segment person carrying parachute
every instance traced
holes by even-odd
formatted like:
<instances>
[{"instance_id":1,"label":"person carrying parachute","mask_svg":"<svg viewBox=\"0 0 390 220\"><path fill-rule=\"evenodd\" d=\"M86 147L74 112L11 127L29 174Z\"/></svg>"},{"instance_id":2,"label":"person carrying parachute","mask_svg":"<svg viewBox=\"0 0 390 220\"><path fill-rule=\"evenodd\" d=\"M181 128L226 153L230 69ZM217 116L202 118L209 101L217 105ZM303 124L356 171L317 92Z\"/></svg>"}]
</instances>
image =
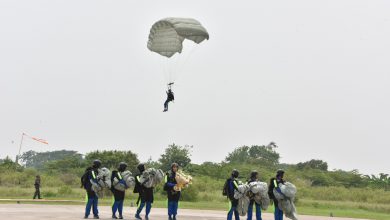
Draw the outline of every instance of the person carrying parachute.
<instances>
[{"instance_id":1,"label":"person carrying parachute","mask_svg":"<svg viewBox=\"0 0 390 220\"><path fill-rule=\"evenodd\" d=\"M261 211L260 204L257 203L254 198L254 194L251 192L249 192L250 202L248 208L247 220L252 220L253 206L254 205L255 205L256 213L256 220L262 220L261 215ZM250 177L247 182L247 184L254 183L254 182L258 182L258 172L255 170L253 170L250 175Z\"/></svg>"},{"instance_id":2,"label":"person carrying parachute","mask_svg":"<svg viewBox=\"0 0 390 220\"><path fill-rule=\"evenodd\" d=\"M141 178L146 169L145 164L142 163L137 166L138 171L139 169L139 173L135 178L135 186L133 192L134 193L138 193L139 195L136 203L138 207L135 215L135 219L142 220L140 214L145 205L146 206L145 215L145 220L149 220L149 215L151 211L153 201L154 201L153 187L151 188L145 187L145 183L150 180L142 181Z\"/></svg>"},{"instance_id":3,"label":"person carrying parachute","mask_svg":"<svg viewBox=\"0 0 390 220\"><path fill-rule=\"evenodd\" d=\"M82 186L86 191L86 198L87 202L86 205L84 219L88 218L89 215L92 207L92 209L94 217L94 219L99 219L98 210L98 195L93 191L92 186L92 182L97 184L98 180L97 181L97 176L99 172L98 170L101 166L101 161L97 159L93 161L93 165L92 166L87 168L84 174L81 178L81 182Z\"/></svg>"},{"instance_id":4,"label":"person carrying parachute","mask_svg":"<svg viewBox=\"0 0 390 220\"><path fill-rule=\"evenodd\" d=\"M113 195L112 212L112 219L118 219L116 215L117 210L119 213L119 219L124 219L123 218L123 205L125 197L125 191L121 191L116 189L114 186L114 181L115 177L118 181L119 179L119 184L124 184L127 188L127 185L121 174L123 172L126 170L128 165L124 162L120 162L117 170L112 171L111 179L112 185L111 190Z\"/></svg>"},{"instance_id":5,"label":"person carrying parachute","mask_svg":"<svg viewBox=\"0 0 390 220\"><path fill-rule=\"evenodd\" d=\"M231 174L231 177L226 180L224 186L222 195L227 196L227 197L230 201L229 210L227 216L227 220L232 220L234 213L235 219L236 220L240 220L240 218L239 213L237 209L238 203L238 198L237 200L234 196L236 190L238 190L238 183L239 171L235 169L234 168Z\"/></svg>"},{"instance_id":6,"label":"person carrying parachute","mask_svg":"<svg viewBox=\"0 0 390 220\"><path fill-rule=\"evenodd\" d=\"M198 45L206 39L209 40L209 35L206 29L202 26L200 22L194 19L190 18L182 18L168 17L160 20L153 24L150 30L150 33L148 38L147 47L150 51L157 53L169 59L177 53L182 53L183 47L183 41L186 39L192 41ZM174 100L174 96L170 86L174 83L171 75L168 84L167 99L164 104L164 112L168 111L168 103ZM167 74L173 74L172 71Z\"/></svg>"}]
</instances>

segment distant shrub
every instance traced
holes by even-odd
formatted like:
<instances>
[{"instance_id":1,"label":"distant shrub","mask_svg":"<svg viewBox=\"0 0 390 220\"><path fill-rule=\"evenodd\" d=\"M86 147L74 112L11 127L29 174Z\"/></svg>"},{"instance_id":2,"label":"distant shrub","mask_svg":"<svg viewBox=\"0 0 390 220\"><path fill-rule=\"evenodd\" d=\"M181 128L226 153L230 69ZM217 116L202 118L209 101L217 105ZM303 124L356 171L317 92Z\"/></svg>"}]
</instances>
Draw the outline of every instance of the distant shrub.
<instances>
[{"instance_id":1,"label":"distant shrub","mask_svg":"<svg viewBox=\"0 0 390 220\"><path fill-rule=\"evenodd\" d=\"M73 192L71 187L66 185L67 186L62 186L58 188L57 193L59 195L71 195L72 193Z\"/></svg>"},{"instance_id":2,"label":"distant shrub","mask_svg":"<svg viewBox=\"0 0 390 220\"><path fill-rule=\"evenodd\" d=\"M42 196L48 198L53 197L57 197L57 193L54 192L50 190L46 191L44 191L42 192Z\"/></svg>"},{"instance_id":3,"label":"distant shrub","mask_svg":"<svg viewBox=\"0 0 390 220\"><path fill-rule=\"evenodd\" d=\"M187 188L186 188L183 190L181 196L182 194L182 199L183 201L187 201L194 202L198 200L198 189L197 191L196 187L191 186Z\"/></svg>"}]
</instances>

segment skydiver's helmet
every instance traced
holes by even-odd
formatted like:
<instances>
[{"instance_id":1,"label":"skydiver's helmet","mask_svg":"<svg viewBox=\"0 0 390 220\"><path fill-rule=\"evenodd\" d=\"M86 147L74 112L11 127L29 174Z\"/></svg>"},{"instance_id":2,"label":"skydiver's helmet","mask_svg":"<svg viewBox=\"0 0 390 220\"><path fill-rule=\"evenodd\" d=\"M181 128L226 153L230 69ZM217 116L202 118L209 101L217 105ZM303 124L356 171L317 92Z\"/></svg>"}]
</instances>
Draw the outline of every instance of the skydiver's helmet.
<instances>
[{"instance_id":1,"label":"skydiver's helmet","mask_svg":"<svg viewBox=\"0 0 390 220\"><path fill-rule=\"evenodd\" d=\"M254 171L251 171L250 175L250 179L252 180L256 180L258 177L258 172L256 170L252 170Z\"/></svg>"},{"instance_id":2,"label":"skydiver's helmet","mask_svg":"<svg viewBox=\"0 0 390 220\"><path fill-rule=\"evenodd\" d=\"M279 169L278 171L277 169L276 176L277 178L281 178L282 179L284 175L285 171L281 169Z\"/></svg>"},{"instance_id":3,"label":"skydiver's helmet","mask_svg":"<svg viewBox=\"0 0 390 220\"><path fill-rule=\"evenodd\" d=\"M231 174L233 178L238 178L239 174L239 171L235 169L233 169L232 174Z\"/></svg>"},{"instance_id":4,"label":"skydiver's helmet","mask_svg":"<svg viewBox=\"0 0 390 220\"><path fill-rule=\"evenodd\" d=\"M137 167L137 168L141 174L142 173L145 171L145 165L142 163L140 163Z\"/></svg>"},{"instance_id":5,"label":"skydiver's helmet","mask_svg":"<svg viewBox=\"0 0 390 220\"><path fill-rule=\"evenodd\" d=\"M124 162L120 162L118 167L118 171L121 172L125 171L128 165L126 165L128 164Z\"/></svg>"},{"instance_id":6,"label":"skydiver's helmet","mask_svg":"<svg viewBox=\"0 0 390 220\"><path fill-rule=\"evenodd\" d=\"M101 166L101 161L97 159L93 161L93 163L92 167L96 169L99 169Z\"/></svg>"}]
</instances>

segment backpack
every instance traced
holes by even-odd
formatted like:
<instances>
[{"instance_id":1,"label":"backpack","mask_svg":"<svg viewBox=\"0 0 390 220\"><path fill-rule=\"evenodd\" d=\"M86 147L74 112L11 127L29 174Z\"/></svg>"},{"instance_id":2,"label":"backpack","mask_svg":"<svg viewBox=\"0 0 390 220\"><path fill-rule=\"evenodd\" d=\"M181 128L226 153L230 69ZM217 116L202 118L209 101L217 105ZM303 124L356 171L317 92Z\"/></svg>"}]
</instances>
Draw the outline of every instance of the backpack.
<instances>
[{"instance_id":1,"label":"backpack","mask_svg":"<svg viewBox=\"0 0 390 220\"><path fill-rule=\"evenodd\" d=\"M228 198L229 194L229 181L228 183L229 179L228 178L225 182L222 192L222 193L223 196L227 196Z\"/></svg>"},{"instance_id":2,"label":"backpack","mask_svg":"<svg viewBox=\"0 0 390 220\"><path fill-rule=\"evenodd\" d=\"M85 185L88 181L88 174L92 169L92 167L88 167L85 171L81 178L81 187L84 187Z\"/></svg>"}]
</instances>

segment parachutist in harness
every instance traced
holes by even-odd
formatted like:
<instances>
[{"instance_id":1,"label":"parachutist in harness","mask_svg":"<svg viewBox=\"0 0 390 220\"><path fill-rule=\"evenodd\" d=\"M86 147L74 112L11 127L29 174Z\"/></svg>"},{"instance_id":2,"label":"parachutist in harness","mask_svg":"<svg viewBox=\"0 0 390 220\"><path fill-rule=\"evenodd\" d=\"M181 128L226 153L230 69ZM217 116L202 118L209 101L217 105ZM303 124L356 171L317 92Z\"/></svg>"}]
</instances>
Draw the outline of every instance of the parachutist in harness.
<instances>
[{"instance_id":1,"label":"parachutist in harness","mask_svg":"<svg viewBox=\"0 0 390 220\"><path fill-rule=\"evenodd\" d=\"M125 180L123 180L121 173L125 171L127 168L128 164L124 162L120 162L122 163L119 163L118 169L113 171L112 173L111 180L112 185L111 190L113 194L114 199L112 205L112 219L118 219L116 215L117 210L119 213L119 219L124 219L123 218L123 214L122 216L123 210L123 205L125 197L125 191L121 191L114 188L114 178L118 179L120 184L122 184L126 186L126 184Z\"/></svg>"},{"instance_id":2,"label":"parachutist in harness","mask_svg":"<svg viewBox=\"0 0 390 220\"><path fill-rule=\"evenodd\" d=\"M168 111L168 103L172 101L174 101L174 93L172 91L171 87L174 83L172 82L168 84L168 91L166 91L167 97L166 101L164 103L164 112Z\"/></svg>"},{"instance_id":3,"label":"parachutist in harness","mask_svg":"<svg viewBox=\"0 0 390 220\"><path fill-rule=\"evenodd\" d=\"M145 216L145 220L149 220L148 216L149 216L152 206L153 200L154 202L153 188L148 188L144 185L145 181L141 181L141 177L146 169L145 165L141 163L137 167L138 171L139 169L139 173L135 178L135 182L136 182L133 193L138 193L139 195L138 199L136 203L138 206L135 216L136 219L142 220L143 219L139 216L142 210L146 205Z\"/></svg>"},{"instance_id":4,"label":"parachutist in harness","mask_svg":"<svg viewBox=\"0 0 390 220\"><path fill-rule=\"evenodd\" d=\"M87 168L84 174L81 178L81 183L84 188L86 191L87 196L87 200L84 219L85 218L86 219L89 215L92 207L92 209L94 217L94 219L99 219L98 210L98 195L93 191L92 186L92 182L96 184L98 184L97 176L99 171L98 171L101 166L101 161L99 160L94 160L92 166Z\"/></svg>"},{"instance_id":5,"label":"parachutist in harness","mask_svg":"<svg viewBox=\"0 0 390 220\"><path fill-rule=\"evenodd\" d=\"M285 182L283 178L285 173L284 170L279 169L276 173L276 177L275 178L271 178L268 192L270 199L272 199L273 200L275 209L274 214L275 220L283 220L283 209L282 211L279 207L278 201L275 197L273 190L275 189L276 191L284 196L279 186L279 184L284 184Z\"/></svg>"}]
</instances>

